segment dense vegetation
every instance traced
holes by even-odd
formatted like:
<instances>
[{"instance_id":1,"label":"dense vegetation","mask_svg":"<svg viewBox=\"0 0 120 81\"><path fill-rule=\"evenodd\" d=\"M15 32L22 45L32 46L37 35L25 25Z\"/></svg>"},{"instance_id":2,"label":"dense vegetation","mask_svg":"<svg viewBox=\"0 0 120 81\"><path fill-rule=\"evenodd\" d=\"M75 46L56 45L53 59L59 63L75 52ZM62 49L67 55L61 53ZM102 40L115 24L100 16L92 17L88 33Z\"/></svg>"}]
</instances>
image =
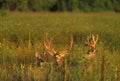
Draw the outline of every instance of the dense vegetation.
<instances>
[{"instance_id":1,"label":"dense vegetation","mask_svg":"<svg viewBox=\"0 0 120 81\"><path fill-rule=\"evenodd\" d=\"M0 78L1 81L119 81L120 79L120 26L120 14L116 13L91 13L87 14L83 13L33 13L11 13L6 16L4 16L0 17L0 72L1 73ZM46 32L52 37L54 41L52 42L56 45L55 47L59 50L63 49L64 45L69 41L70 34L73 34L74 42L72 50L69 52L67 56L62 59L66 59L65 72L64 74L60 74L60 73L55 71L53 65L46 64L42 64L42 67L37 67L36 63L36 59L34 55L36 50L43 51L43 46L42 48L44 37ZM88 48L84 46L84 42L89 34L98 34L99 36L99 40L97 44L97 47L99 50L97 54L96 59L92 60L91 61L91 62L93 66L93 70L90 72L88 72L85 66L86 61L83 57L86 53L88 49ZM102 56L104 56L104 60L103 58Z\"/></svg>"},{"instance_id":2,"label":"dense vegetation","mask_svg":"<svg viewBox=\"0 0 120 81\"><path fill-rule=\"evenodd\" d=\"M7 9L12 11L16 10L21 11L80 11L89 12L93 11L97 12L104 11L113 11L120 12L120 0L0 0L0 9Z\"/></svg>"}]
</instances>

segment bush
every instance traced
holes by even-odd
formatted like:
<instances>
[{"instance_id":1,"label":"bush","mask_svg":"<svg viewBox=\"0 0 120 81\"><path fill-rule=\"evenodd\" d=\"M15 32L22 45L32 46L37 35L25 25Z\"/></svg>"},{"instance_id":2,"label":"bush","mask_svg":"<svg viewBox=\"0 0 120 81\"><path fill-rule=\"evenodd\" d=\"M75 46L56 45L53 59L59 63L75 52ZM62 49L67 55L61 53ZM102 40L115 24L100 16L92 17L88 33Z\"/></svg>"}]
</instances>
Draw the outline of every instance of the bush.
<instances>
[{"instance_id":1,"label":"bush","mask_svg":"<svg viewBox=\"0 0 120 81\"><path fill-rule=\"evenodd\" d=\"M119 12L120 10L120 0L0 0L0 9L5 8L3 9L8 9L12 11L14 10L25 11L29 10L36 11L83 11L87 12L94 11L114 11Z\"/></svg>"},{"instance_id":2,"label":"bush","mask_svg":"<svg viewBox=\"0 0 120 81\"><path fill-rule=\"evenodd\" d=\"M28 1L26 0L19 0L17 9L20 11L27 11L29 9L28 6Z\"/></svg>"}]
</instances>

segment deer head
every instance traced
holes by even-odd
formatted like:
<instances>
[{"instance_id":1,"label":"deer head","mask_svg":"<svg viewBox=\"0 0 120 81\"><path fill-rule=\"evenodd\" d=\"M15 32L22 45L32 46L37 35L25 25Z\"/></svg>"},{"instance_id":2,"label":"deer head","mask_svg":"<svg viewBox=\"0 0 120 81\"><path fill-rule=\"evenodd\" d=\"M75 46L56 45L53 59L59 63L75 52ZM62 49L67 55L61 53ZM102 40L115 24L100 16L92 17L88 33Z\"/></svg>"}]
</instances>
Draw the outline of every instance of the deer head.
<instances>
[{"instance_id":1,"label":"deer head","mask_svg":"<svg viewBox=\"0 0 120 81\"><path fill-rule=\"evenodd\" d=\"M95 57L95 53L98 51L95 47L98 40L98 35L94 36L93 34L88 37L87 38L86 42L85 40L85 45L89 47L90 48L85 56L85 58L89 59Z\"/></svg>"},{"instance_id":2,"label":"deer head","mask_svg":"<svg viewBox=\"0 0 120 81\"><path fill-rule=\"evenodd\" d=\"M43 55L47 53L51 55L53 58L54 56L55 61L58 62L62 59L60 58L62 58L67 54L68 50L71 50L72 49L73 41L73 37L71 34L70 39L70 40L69 44L66 45L63 50L59 51L58 52L52 43L52 38L48 39L48 34L46 34L46 36L43 42ZM37 58L41 56L36 52L35 55Z\"/></svg>"}]
</instances>

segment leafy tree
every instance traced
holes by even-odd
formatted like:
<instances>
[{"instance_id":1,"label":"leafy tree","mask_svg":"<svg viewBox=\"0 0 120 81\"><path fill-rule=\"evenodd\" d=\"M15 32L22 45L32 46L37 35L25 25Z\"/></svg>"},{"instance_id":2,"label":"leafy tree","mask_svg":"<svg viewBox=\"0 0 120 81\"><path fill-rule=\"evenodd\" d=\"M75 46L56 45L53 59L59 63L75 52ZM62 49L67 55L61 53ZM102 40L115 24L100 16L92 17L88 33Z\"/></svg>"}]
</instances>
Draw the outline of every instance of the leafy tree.
<instances>
[{"instance_id":1,"label":"leafy tree","mask_svg":"<svg viewBox=\"0 0 120 81\"><path fill-rule=\"evenodd\" d=\"M20 11L27 11L29 9L28 6L28 1L26 0L18 0L17 10L18 9Z\"/></svg>"},{"instance_id":2,"label":"leafy tree","mask_svg":"<svg viewBox=\"0 0 120 81\"><path fill-rule=\"evenodd\" d=\"M84 11L86 12L95 11L99 12L97 11L113 11L120 12L120 0L0 0L0 9L7 9L12 11L14 10L25 11L29 10L36 11Z\"/></svg>"},{"instance_id":3,"label":"leafy tree","mask_svg":"<svg viewBox=\"0 0 120 81\"><path fill-rule=\"evenodd\" d=\"M79 4L79 0L68 0L67 4L68 10L69 11L78 11L79 10L78 6Z\"/></svg>"},{"instance_id":4,"label":"leafy tree","mask_svg":"<svg viewBox=\"0 0 120 81\"><path fill-rule=\"evenodd\" d=\"M66 5L67 0L58 0L56 4L57 4L57 10L60 11L66 11L67 9L67 3Z\"/></svg>"}]
</instances>

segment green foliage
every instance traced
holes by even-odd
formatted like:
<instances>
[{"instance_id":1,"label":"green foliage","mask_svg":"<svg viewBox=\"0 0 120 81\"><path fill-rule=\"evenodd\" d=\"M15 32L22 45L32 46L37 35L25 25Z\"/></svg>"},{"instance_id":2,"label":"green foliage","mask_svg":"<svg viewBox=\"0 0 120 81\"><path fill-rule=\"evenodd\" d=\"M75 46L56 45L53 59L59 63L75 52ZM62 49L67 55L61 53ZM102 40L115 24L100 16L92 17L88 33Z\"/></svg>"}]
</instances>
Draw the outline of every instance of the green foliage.
<instances>
[{"instance_id":1,"label":"green foliage","mask_svg":"<svg viewBox=\"0 0 120 81\"><path fill-rule=\"evenodd\" d=\"M25 1L21 0L0 0L0 8L4 8L12 11L13 10L26 11L30 10L35 11L81 11L88 12L95 11L93 12L108 11L114 11L119 12L120 10L120 1L118 0L23 0Z\"/></svg>"},{"instance_id":2,"label":"green foliage","mask_svg":"<svg viewBox=\"0 0 120 81\"><path fill-rule=\"evenodd\" d=\"M28 1L26 0L19 0L17 8L19 11L27 11L29 9L28 6Z\"/></svg>"},{"instance_id":3,"label":"green foliage","mask_svg":"<svg viewBox=\"0 0 120 81\"><path fill-rule=\"evenodd\" d=\"M56 0L28 0L28 3L30 10L35 11L49 11L52 7L54 4L55 6Z\"/></svg>"},{"instance_id":4,"label":"green foliage","mask_svg":"<svg viewBox=\"0 0 120 81\"><path fill-rule=\"evenodd\" d=\"M67 5L66 7L67 3L66 5L66 0L58 0L57 5L57 9L60 11L66 11L67 9Z\"/></svg>"},{"instance_id":5,"label":"green foliage","mask_svg":"<svg viewBox=\"0 0 120 81\"><path fill-rule=\"evenodd\" d=\"M68 0L67 4L68 10L69 11L78 11L79 10L78 5L79 5L79 1L77 0Z\"/></svg>"}]
</instances>

